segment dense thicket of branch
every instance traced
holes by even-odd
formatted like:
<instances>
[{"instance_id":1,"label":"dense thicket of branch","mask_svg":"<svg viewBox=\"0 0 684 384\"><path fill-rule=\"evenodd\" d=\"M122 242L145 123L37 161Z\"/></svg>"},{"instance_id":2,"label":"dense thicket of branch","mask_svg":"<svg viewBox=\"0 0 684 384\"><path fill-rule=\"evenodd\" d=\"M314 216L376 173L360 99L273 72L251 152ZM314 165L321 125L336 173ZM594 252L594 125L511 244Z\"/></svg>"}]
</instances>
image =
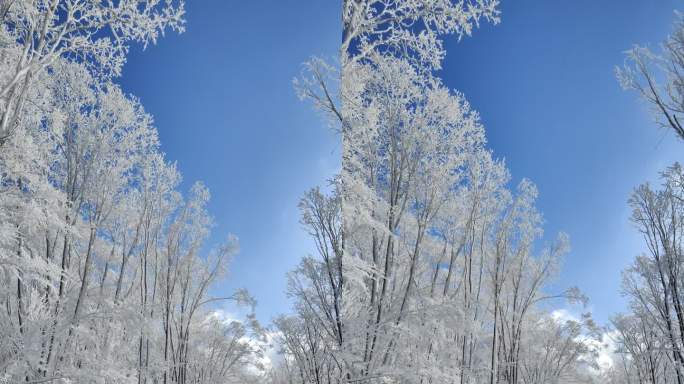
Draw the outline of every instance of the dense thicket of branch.
<instances>
[{"instance_id":1,"label":"dense thicket of branch","mask_svg":"<svg viewBox=\"0 0 684 384\"><path fill-rule=\"evenodd\" d=\"M184 198L179 191L180 174L160 151L156 129L138 101L107 79L117 74L124 61L127 41L152 42L166 27L181 28L182 4L168 1L10 1L0 1L0 160L0 381L16 383L63 382L92 383L191 383L243 382L255 368L256 343L250 342L249 326L223 319L211 312L209 288L222 274L237 245L233 237L210 253L204 251L211 221L205 209L209 196L207 189L197 183ZM225 299L250 304L251 300L243 291Z\"/></svg>"},{"instance_id":2,"label":"dense thicket of branch","mask_svg":"<svg viewBox=\"0 0 684 384\"><path fill-rule=\"evenodd\" d=\"M624 360L619 368L612 375L632 376L635 383L684 383L684 256L682 249L682 234L684 230L684 172L678 163L662 173L663 188L655 190L648 184L642 185L635 190L630 200L633 221L643 236L648 252L636 258L632 267L623 272L623 292L630 300L630 313L616 316L612 321L617 333L618 346Z\"/></svg>"},{"instance_id":3,"label":"dense thicket of branch","mask_svg":"<svg viewBox=\"0 0 684 384\"><path fill-rule=\"evenodd\" d=\"M542 218L534 206L537 192L533 184L524 179L514 192L508 189L509 176L504 164L494 159L486 145L484 128L463 95L445 88L433 74L440 66L444 53L441 40L443 34L469 35L480 20L498 21L497 1L446 0L442 1L393 1L351 0L343 2L343 41L340 49L339 68L317 57L306 63L303 76L294 83L300 96L311 101L341 133L343 146L342 170L328 195L314 189L302 199L303 221L318 246L318 256L305 258L290 278L296 313L277 322L285 352L281 373L272 376L277 383L523 383L536 384L585 379L594 366L595 349L585 332L591 318L565 321L551 315L538 304L553 298L585 299L575 288L549 295L545 291L567 249L566 236L540 248Z\"/></svg>"}]
</instances>

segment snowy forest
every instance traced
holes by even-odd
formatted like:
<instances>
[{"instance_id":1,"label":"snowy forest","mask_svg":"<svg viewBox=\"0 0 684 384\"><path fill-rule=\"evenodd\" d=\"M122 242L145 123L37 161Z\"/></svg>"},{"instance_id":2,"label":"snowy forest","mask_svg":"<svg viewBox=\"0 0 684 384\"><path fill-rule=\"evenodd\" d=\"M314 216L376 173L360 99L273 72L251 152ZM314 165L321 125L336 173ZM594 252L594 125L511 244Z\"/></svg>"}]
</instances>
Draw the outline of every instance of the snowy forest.
<instances>
[{"instance_id":1,"label":"snowy forest","mask_svg":"<svg viewBox=\"0 0 684 384\"><path fill-rule=\"evenodd\" d=\"M586 309L591 298L577 287L555 284L571 245L566 233L546 234L536 184L524 177L515 183L506 162L489 147L485 127L466 95L445 85L438 75L446 55L445 39L468 40L484 25L497 25L504 17L498 0L342 0L338 57L313 56L304 63L292 89L340 142L342 167L327 183L305 191L299 203L300 221L315 248L287 276L291 310L266 324L257 320L258 304L245 289L220 298L211 289L225 280L233 257L241 257L237 237L228 234L221 245L206 244L214 220L207 208L210 192L200 181L185 191L176 163L162 152L158 129L138 98L123 91L117 83L132 46L151 47L165 36L186 30L184 0L0 0L0 383L327 384L559 384L582 383L637 384L684 384L684 167L675 163L663 169L658 184L635 185L631 199L624 202L648 252L637 257L623 273L622 293L629 305L606 325L597 323L588 309L578 318L561 315L565 304ZM651 107L656 122L684 140L684 17L680 17L658 50L634 46L616 72L614 84ZM227 301L247 312L244 320L227 319L216 309Z\"/></svg>"}]
</instances>

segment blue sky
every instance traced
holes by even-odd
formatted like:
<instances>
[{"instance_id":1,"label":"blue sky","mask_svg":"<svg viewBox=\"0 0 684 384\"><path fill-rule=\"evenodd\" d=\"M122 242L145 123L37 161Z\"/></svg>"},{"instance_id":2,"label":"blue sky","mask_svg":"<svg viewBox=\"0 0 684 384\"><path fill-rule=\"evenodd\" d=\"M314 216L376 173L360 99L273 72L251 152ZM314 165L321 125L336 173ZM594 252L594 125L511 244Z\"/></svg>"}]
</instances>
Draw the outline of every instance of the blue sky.
<instances>
[{"instance_id":1,"label":"blue sky","mask_svg":"<svg viewBox=\"0 0 684 384\"><path fill-rule=\"evenodd\" d=\"M340 159L338 137L321 123L320 116L306 103L298 99L291 82L301 69L301 63L313 55L335 55L340 33L339 5L326 1L245 1L204 0L187 2L187 31L180 35L171 33L145 51L132 50L120 81L125 91L139 97L148 112L154 116L163 149L170 161L177 161L186 188L199 179L209 187L212 196L209 209L215 220L211 243L221 242L229 232L240 237L241 250L232 263L225 283L218 288L216 294L225 294L236 288L248 288L258 302L257 315L265 322L289 309L285 295L286 275L313 246L300 226L297 203L306 189L323 184L338 170Z\"/></svg>"},{"instance_id":2,"label":"blue sky","mask_svg":"<svg viewBox=\"0 0 684 384\"><path fill-rule=\"evenodd\" d=\"M677 2L668 0L577 0L573 1L503 0L501 25L486 25L461 42L447 37L447 57L440 75L448 86L462 91L482 117L491 147L497 156L505 158L516 182L524 176L533 180L540 190L539 207L546 217L546 232L550 237L560 230L569 234L573 245L556 286L577 285L589 295L592 309L600 322L625 306L619 294L620 272L644 247L628 220L627 196L637 184L655 178L659 171L682 156L684 144L653 124L646 106L632 93L621 90L614 76L614 67L624 62L623 52L635 43L657 45L670 31ZM154 115L167 158L178 162L186 186L200 179L211 189L212 199L209 208L216 222L211 241L218 242L229 232L240 237L241 251L234 261L226 283L217 289L219 294L241 286L249 289L259 302L257 313L264 322L288 310L285 274L313 247L298 223L297 201L306 189L324 183L339 167L340 151L339 138L324 125L310 106L298 100L290 82L298 74L302 62L312 55L334 55L340 38L340 5L333 1L237 1L207 0L187 3L187 31L183 35L170 34L144 52L133 49L120 82L125 90L140 97L147 111Z\"/></svg>"},{"instance_id":3,"label":"blue sky","mask_svg":"<svg viewBox=\"0 0 684 384\"><path fill-rule=\"evenodd\" d=\"M545 233L550 238L560 230L569 234L572 247L556 285L562 287L577 285L590 297L590 307L598 320L604 322L615 312L624 309L625 302L620 293L621 272L637 254L647 250L629 221L630 211L626 201L635 186L648 180L655 181L660 171L675 161L683 161L684 144L667 131L654 125L648 108L634 93L622 90L614 75L615 66L624 63L624 52L636 43L647 44L654 48L668 35L675 19L674 10L683 3L666 0L577 0L573 1L503 0L502 5L502 23L496 26L485 25L471 37L458 42L451 38L447 43L447 57L440 75L448 86L462 91L481 116L487 131L488 140L496 155L505 159L516 182L525 176L537 184L540 196L538 205L546 220Z\"/></svg>"}]
</instances>

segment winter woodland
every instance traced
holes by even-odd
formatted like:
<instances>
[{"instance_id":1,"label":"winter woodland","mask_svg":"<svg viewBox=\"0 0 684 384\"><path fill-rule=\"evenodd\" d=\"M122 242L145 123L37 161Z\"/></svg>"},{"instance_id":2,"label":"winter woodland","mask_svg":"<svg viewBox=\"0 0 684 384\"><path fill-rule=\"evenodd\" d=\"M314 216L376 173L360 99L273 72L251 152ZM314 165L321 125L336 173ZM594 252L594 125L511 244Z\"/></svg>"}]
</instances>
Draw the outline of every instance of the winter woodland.
<instances>
[{"instance_id":1,"label":"winter woodland","mask_svg":"<svg viewBox=\"0 0 684 384\"><path fill-rule=\"evenodd\" d=\"M445 56L444 39L467 39L482 23L497 24L501 17L498 0L343 0L341 41L336 58L311 57L294 84L295 92L321 114L324 126L333 127L342 147L342 170L325 185L310 189L300 200L301 224L314 240L315 250L287 275L292 311L263 326L255 318L255 301L241 289L224 298L210 295L240 248L234 235L211 251L205 244L213 220L206 208L210 193L200 182L181 192L179 171L161 151L156 127L138 99L124 93L116 83L130 46L154 44L162 35L185 30L183 0L0 0L0 383L102 383L439 384L684 383L684 169L677 163L662 171L662 185L639 185L629 202L633 220L650 252L636 258L624 274L623 294L631 299L627 313L615 315L611 325L596 325L589 312L572 319L555 310L567 304L583 307L589 299L577 288L551 286L571 245L565 233L545 235L534 182L524 179L514 186L507 166L487 145L485 128L463 93L447 88L436 74ZM642 96L653 108L658 122L684 137L679 120L684 112L684 23L679 23L658 53L636 46L618 75L620 84ZM244 320L227 319L216 308L225 300L243 306L249 314ZM601 364L600 356L610 350L612 364ZM269 348L278 350L277 357L264 358Z\"/></svg>"}]
</instances>

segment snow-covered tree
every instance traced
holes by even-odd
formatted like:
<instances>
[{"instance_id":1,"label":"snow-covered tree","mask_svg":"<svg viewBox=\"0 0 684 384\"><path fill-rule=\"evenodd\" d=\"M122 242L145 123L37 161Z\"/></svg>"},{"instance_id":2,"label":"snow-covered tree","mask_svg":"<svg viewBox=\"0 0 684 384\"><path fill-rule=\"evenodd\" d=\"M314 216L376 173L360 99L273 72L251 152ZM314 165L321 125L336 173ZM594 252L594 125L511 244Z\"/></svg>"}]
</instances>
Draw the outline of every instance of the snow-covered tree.
<instances>
[{"instance_id":1,"label":"snow-covered tree","mask_svg":"<svg viewBox=\"0 0 684 384\"><path fill-rule=\"evenodd\" d=\"M119 75L130 43L134 42L144 44L153 43L166 29L183 30L184 2L163 0L130 0L108 1L70 0L1 0L0 5L0 59L3 70L0 76L0 146L23 125L19 122L26 114L26 103L32 101L28 95L35 79L40 76L40 72L56 63L59 59L82 63L95 75L106 78Z\"/></svg>"},{"instance_id":2,"label":"snow-covered tree","mask_svg":"<svg viewBox=\"0 0 684 384\"><path fill-rule=\"evenodd\" d=\"M0 55L0 113L3 122L0 131L0 245L0 378L10 382L147 383L196 383L239 382L258 373L260 346L252 342L261 332L257 323L233 324L217 320L211 305L219 299L250 305L252 301L242 290L227 298L211 298L208 290L222 275L237 247L233 237L210 253L205 252L211 221L205 208L210 194L200 182L184 197L179 191L180 174L160 150L156 127L137 99L124 93L109 79L119 73L129 42L152 42L167 27L182 28L182 2L158 1L7 1L0 2L2 45Z\"/></svg>"},{"instance_id":3,"label":"snow-covered tree","mask_svg":"<svg viewBox=\"0 0 684 384\"><path fill-rule=\"evenodd\" d=\"M632 265L623 272L623 293L629 300L628 314L617 314L612 320L620 361L607 373L607 380L616 383L684 383L684 264L684 256L681 248L684 217L684 172L680 164L676 163L661 173L662 187L656 188L647 183L636 188L629 201L632 211L631 219L643 237L647 252L636 257ZM684 106L682 83L684 76L684 20L679 12L673 33L662 44L657 53L645 47L636 46L628 52L627 63L616 71L623 88L634 90L652 107L657 122L662 126L673 130L681 140L684 136L684 131L679 120Z\"/></svg>"},{"instance_id":4,"label":"snow-covered tree","mask_svg":"<svg viewBox=\"0 0 684 384\"><path fill-rule=\"evenodd\" d=\"M576 289L546 294L547 283L554 277L568 244L564 236L540 249L542 217L535 208L536 187L524 179L515 191L510 191L508 170L486 147L485 133L479 117L460 93L447 89L434 74L444 55L441 39L444 34L469 35L480 20L498 21L497 1L343 1L343 36L338 67L316 57L304 65L304 75L294 82L299 96L312 102L342 135L342 169L334 184L334 192L326 197L316 190L305 196L303 218L316 241L318 256L305 258L290 277L296 313L279 321L287 378L291 383L522 383L521 369L536 370L545 378L569 376L585 367L589 346L572 328L555 322L541 307L540 302L557 298L585 299ZM573 349L559 352L547 366L531 368L535 353L557 342L531 336L558 337L554 329L564 335ZM550 368L557 361L563 369Z\"/></svg>"},{"instance_id":5,"label":"snow-covered tree","mask_svg":"<svg viewBox=\"0 0 684 384\"><path fill-rule=\"evenodd\" d=\"M623 67L617 69L618 80L625 89L635 90L651 107L658 123L662 126L673 130L680 139L684 139L684 127L680 121L684 108L684 17L681 13L677 13L677 20L673 32L661 45L660 49L656 53L647 47L637 45L628 51L626 63Z\"/></svg>"},{"instance_id":6,"label":"snow-covered tree","mask_svg":"<svg viewBox=\"0 0 684 384\"><path fill-rule=\"evenodd\" d=\"M675 164L662 173L663 184L661 189L655 190L648 184L640 185L631 196L632 220L643 236L648 252L637 257L632 266L623 273L623 292L630 300L631 315L617 315L613 321L618 334L618 345L622 353L628 357L629 371L634 372L636 383L684 382L684 275L684 258L681 247L684 224L684 172L679 164Z\"/></svg>"}]
</instances>

